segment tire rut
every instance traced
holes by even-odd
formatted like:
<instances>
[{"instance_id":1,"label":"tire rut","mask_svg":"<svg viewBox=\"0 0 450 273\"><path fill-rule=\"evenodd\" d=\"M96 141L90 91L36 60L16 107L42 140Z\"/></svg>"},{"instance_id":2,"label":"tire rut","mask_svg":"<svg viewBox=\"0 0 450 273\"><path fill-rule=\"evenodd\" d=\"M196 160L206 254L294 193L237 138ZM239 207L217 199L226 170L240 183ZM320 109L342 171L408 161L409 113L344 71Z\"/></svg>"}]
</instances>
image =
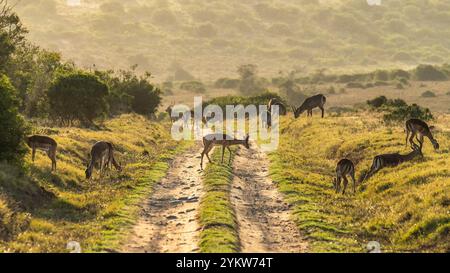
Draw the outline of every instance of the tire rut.
<instances>
[{"instance_id":1,"label":"tire rut","mask_svg":"<svg viewBox=\"0 0 450 273\"><path fill-rule=\"evenodd\" d=\"M202 196L202 174L199 168L199 160L198 156L201 145L198 144L187 152L180 156L176 157L173 161L166 177L155 185L152 195L143 205L140 217L138 221L133 228L131 233L121 249L121 252L142 253L173 253L198 252L198 243L200 230L198 220L199 201Z\"/></svg>"},{"instance_id":2,"label":"tire rut","mask_svg":"<svg viewBox=\"0 0 450 273\"><path fill-rule=\"evenodd\" d=\"M278 252L293 253L306 252L307 248L307 244L296 225L291 219L291 215L289 205L284 202L281 194L269 176L268 169L268 157L258 148L248 150L240 148L234 159L233 167L235 176L233 182L231 195L231 199L236 215L239 227L239 235L241 246L241 252L247 253ZM257 147L254 143L253 147Z\"/></svg>"}]
</instances>

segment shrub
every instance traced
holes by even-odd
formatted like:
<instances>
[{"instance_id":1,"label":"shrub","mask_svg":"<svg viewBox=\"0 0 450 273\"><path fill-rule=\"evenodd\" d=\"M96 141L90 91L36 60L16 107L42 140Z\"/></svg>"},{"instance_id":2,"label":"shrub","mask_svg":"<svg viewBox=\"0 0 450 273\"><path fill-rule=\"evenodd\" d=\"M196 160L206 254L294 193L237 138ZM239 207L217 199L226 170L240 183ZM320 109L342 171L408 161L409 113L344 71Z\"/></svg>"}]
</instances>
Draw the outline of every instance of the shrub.
<instances>
[{"instance_id":1,"label":"shrub","mask_svg":"<svg viewBox=\"0 0 450 273\"><path fill-rule=\"evenodd\" d=\"M422 97L427 98L431 98L436 97L436 94L433 92L428 90L428 91L423 92L421 96Z\"/></svg>"},{"instance_id":2,"label":"shrub","mask_svg":"<svg viewBox=\"0 0 450 273\"><path fill-rule=\"evenodd\" d=\"M381 96L369 101L368 99L367 103L370 107L371 106L375 108L378 108L386 104L388 100L385 96Z\"/></svg>"},{"instance_id":3,"label":"shrub","mask_svg":"<svg viewBox=\"0 0 450 273\"><path fill-rule=\"evenodd\" d=\"M327 93L331 95L336 94L336 90L335 90L334 86L330 86L327 90Z\"/></svg>"},{"instance_id":4,"label":"shrub","mask_svg":"<svg viewBox=\"0 0 450 273\"><path fill-rule=\"evenodd\" d=\"M442 71L436 67L431 65L419 65L414 71L414 75L416 79L416 80L423 81L442 81L447 80L447 75Z\"/></svg>"},{"instance_id":5,"label":"shrub","mask_svg":"<svg viewBox=\"0 0 450 273\"><path fill-rule=\"evenodd\" d=\"M131 104L132 110L136 113L143 115L150 115L155 114L158 107L161 102L161 91L150 83L147 78L134 78L131 83L125 91L129 95L133 98Z\"/></svg>"},{"instance_id":6,"label":"shrub","mask_svg":"<svg viewBox=\"0 0 450 273\"><path fill-rule=\"evenodd\" d=\"M214 85L216 88L231 89L235 89L239 87L240 81L239 79L221 78L217 80Z\"/></svg>"},{"instance_id":7,"label":"shrub","mask_svg":"<svg viewBox=\"0 0 450 273\"><path fill-rule=\"evenodd\" d=\"M267 105L270 99L275 98L282 102L286 105L284 101L278 94L270 92L266 92L260 95L247 97L239 96L230 96L232 95L222 97L218 97L204 103L204 108L208 105L216 105L220 106L224 111L227 105L241 105L245 106L250 105L256 105L257 107L260 105Z\"/></svg>"},{"instance_id":8,"label":"shrub","mask_svg":"<svg viewBox=\"0 0 450 273\"><path fill-rule=\"evenodd\" d=\"M381 86L389 86L389 83L385 81L377 81L373 83L373 85L378 87Z\"/></svg>"},{"instance_id":9,"label":"shrub","mask_svg":"<svg viewBox=\"0 0 450 273\"><path fill-rule=\"evenodd\" d=\"M187 82L184 82L180 85L180 89L197 93L203 93L207 90L206 89L203 83L198 81L191 81Z\"/></svg>"},{"instance_id":10,"label":"shrub","mask_svg":"<svg viewBox=\"0 0 450 273\"><path fill-rule=\"evenodd\" d=\"M99 117L106 113L108 108L107 105L106 98L109 92L106 84L99 80L97 76L83 72L74 72L60 76L51 84L48 94L49 100L50 110L54 119L59 121L63 124L70 125L77 120L85 124L92 124L94 119Z\"/></svg>"},{"instance_id":11,"label":"shrub","mask_svg":"<svg viewBox=\"0 0 450 273\"><path fill-rule=\"evenodd\" d=\"M238 68L238 72L241 78L240 80L239 89L240 92L245 95L255 95L264 91L265 90L264 86L264 82L260 80L257 76L257 66L255 65L250 64L246 65L243 65Z\"/></svg>"},{"instance_id":12,"label":"shrub","mask_svg":"<svg viewBox=\"0 0 450 273\"><path fill-rule=\"evenodd\" d=\"M390 113L385 114L383 118L386 123L403 122L407 120L408 119L415 118L427 121L432 119L434 118L431 112L428 108L424 108L416 104L412 104L412 105L403 106L399 107L393 107Z\"/></svg>"},{"instance_id":13,"label":"shrub","mask_svg":"<svg viewBox=\"0 0 450 273\"><path fill-rule=\"evenodd\" d=\"M361 83L357 82L350 82L346 84L346 87L349 88L356 88L365 89L365 85Z\"/></svg>"},{"instance_id":14,"label":"shrub","mask_svg":"<svg viewBox=\"0 0 450 273\"><path fill-rule=\"evenodd\" d=\"M16 162L22 158L26 150L24 149L23 142L26 132L26 128L24 120L19 115L17 107L18 107L18 101L16 93L8 78L4 75L0 75L0 161Z\"/></svg>"}]
</instances>

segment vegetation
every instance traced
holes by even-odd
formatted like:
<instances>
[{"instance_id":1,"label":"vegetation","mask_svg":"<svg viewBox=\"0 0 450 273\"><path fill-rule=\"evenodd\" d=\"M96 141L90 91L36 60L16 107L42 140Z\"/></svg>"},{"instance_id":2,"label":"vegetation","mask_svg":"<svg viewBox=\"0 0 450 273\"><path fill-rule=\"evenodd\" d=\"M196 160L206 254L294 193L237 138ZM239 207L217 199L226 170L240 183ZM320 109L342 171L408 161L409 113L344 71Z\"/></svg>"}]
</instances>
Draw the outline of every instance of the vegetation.
<instances>
[{"instance_id":1,"label":"vegetation","mask_svg":"<svg viewBox=\"0 0 450 273\"><path fill-rule=\"evenodd\" d=\"M244 107L250 105L254 105L258 107L260 105L267 105L270 99L276 98L280 101L284 101L279 95L275 93L266 92L260 95L244 97L240 96L231 96L217 97L211 100L203 103L205 108L208 105L217 105L221 107L225 111L227 105L243 105Z\"/></svg>"},{"instance_id":2,"label":"vegetation","mask_svg":"<svg viewBox=\"0 0 450 273\"><path fill-rule=\"evenodd\" d=\"M434 118L431 112L428 108L424 108L416 104L409 105L401 99L388 99L384 96L380 96L372 100L367 101L367 104L376 110L385 112L385 115L383 117L384 122L388 124L405 122L408 119L415 118L420 119L426 121L432 120Z\"/></svg>"},{"instance_id":3,"label":"vegetation","mask_svg":"<svg viewBox=\"0 0 450 273\"><path fill-rule=\"evenodd\" d=\"M16 96L16 92L12 86L8 78L4 75L0 75L0 148L0 162L7 161L12 161L16 162L21 159L25 152L23 139L24 139L26 131L25 122L18 114L18 100Z\"/></svg>"},{"instance_id":4,"label":"vegetation","mask_svg":"<svg viewBox=\"0 0 450 273\"><path fill-rule=\"evenodd\" d=\"M94 75L83 72L76 72L67 75L63 75L57 78L52 84L49 89L48 94L50 109L53 119L58 120L63 124L68 125L72 125L74 121L78 120L84 124L93 124L94 119L106 114L107 112L107 105L106 98L109 92L108 87L105 83L102 82Z\"/></svg>"},{"instance_id":5,"label":"vegetation","mask_svg":"<svg viewBox=\"0 0 450 273\"><path fill-rule=\"evenodd\" d=\"M448 173L449 158L447 149L439 153L434 152L430 144L425 143L424 160L417 160L403 164L395 168L386 168L361 185L355 195L349 193L345 195L335 194L332 185L332 180L337 162L342 158L347 157L355 162L358 176L368 170L375 155L396 152L406 153L403 128L387 127L381 124L379 118L367 114L351 115L341 117L310 120L300 119L294 121L282 119L279 149L270 155L272 179L279 185L279 189L285 196L285 200L291 204L297 225L309 238L311 251L328 252L364 252L366 244L373 240L381 243L383 251L405 252L448 252L450 248L448 230L450 222L448 211L450 188L448 184ZM450 145L449 134L438 133L435 135L443 148Z\"/></svg>"},{"instance_id":6,"label":"vegetation","mask_svg":"<svg viewBox=\"0 0 450 273\"><path fill-rule=\"evenodd\" d=\"M180 89L193 92L196 93L204 93L206 90L206 88L202 82L196 81L190 81L188 82L184 82L180 85Z\"/></svg>"},{"instance_id":7,"label":"vegetation","mask_svg":"<svg viewBox=\"0 0 450 273\"><path fill-rule=\"evenodd\" d=\"M200 251L203 253L232 253L239 251L239 240L237 230L237 224L230 198L231 185L233 177L232 171L232 167L225 164L214 164L207 164L203 178L205 193L201 201L199 216L200 225L202 230L200 236ZM213 162L220 162L221 149L216 149L212 155Z\"/></svg>"},{"instance_id":8,"label":"vegetation","mask_svg":"<svg viewBox=\"0 0 450 273\"><path fill-rule=\"evenodd\" d=\"M181 149L187 145L180 145L171 139L168 128L163 124L153 123L138 115L125 115L105 122L104 129L96 131L78 128L49 128L36 126L35 130L46 133L58 141L58 171L50 174L50 163L44 153L38 152L35 164L31 164L29 155L25 158L28 171L24 172L2 163L0 167L0 228L0 252L64 252L68 241L73 240L80 242L84 252L98 252L116 247L119 240L138 217L139 205L151 192L152 185L164 176L169 166L168 161ZM90 182L85 179L84 170L88 160L87 156L91 145L97 140L105 140L113 143L117 151L117 158L125 169L121 174L111 170L109 175L103 178L98 178L98 174L94 173L94 181ZM145 150L147 155L142 155Z\"/></svg>"},{"instance_id":9,"label":"vegetation","mask_svg":"<svg viewBox=\"0 0 450 273\"><path fill-rule=\"evenodd\" d=\"M17 5L17 11L30 30L30 39L46 48L57 49L80 65L89 67L95 64L110 67L126 68L137 63L141 71L151 71L161 80L189 81L194 78L180 77L182 69L203 78L212 79L218 75L233 76L237 67L242 64L242 60L254 60L263 75L275 75L280 69L289 70L298 67L306 67L310 72L323 67L336 71L351 68L357 70L385 67L408 67L412 65L449 63L449 36L446 32L450 3L443 1L396 0L383 2L381 6L369 6L365 1L353 0L320 1L276 0L259 3L231 0L225 3L216 1L201 6L197 1L186 2L181 0L167 1L107 1L83 0L80 7L66 6L65 1L42 0L38 1L21 1ZM38 16L43 13L49 16Z\"/></svg>"}]
</instances>

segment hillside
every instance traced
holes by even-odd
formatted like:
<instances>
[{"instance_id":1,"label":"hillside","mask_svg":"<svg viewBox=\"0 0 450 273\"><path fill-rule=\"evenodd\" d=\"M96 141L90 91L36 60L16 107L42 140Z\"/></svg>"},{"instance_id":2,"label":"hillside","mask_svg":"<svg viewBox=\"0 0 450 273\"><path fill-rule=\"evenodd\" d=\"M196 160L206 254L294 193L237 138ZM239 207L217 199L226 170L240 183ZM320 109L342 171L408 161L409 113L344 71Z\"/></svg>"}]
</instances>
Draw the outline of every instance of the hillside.
<instances>
[{"instance_id":1,"label":"hillside","mask_svg":"<svg viewBox=\"0 0 450 273\"><path fill-rule=\"evenodd\" d=\"M199 79L216 79L222 76L235 76L237 67L242 64L251 63L257 64L262 75L275 75L281 70L286 71L296 68L310 72L322 67L331 70L367 70L383 67L410 67L419 63L442 63L450 61L449 46L450 2L435 0L398 0L382 1L381 6L369 6L365 0L340 0L330 1L308 0L221 1L199 0L139 0L127 1L105 0L80 0L81 5L68 5L62 0L21 0L15 9L30 31L29 38L43 47L59 51L66 57L85 67L118 68L138 64L142 70L150 70L159 81L173 77L176 70L182 67Z\"/></svg>"},{"instance_id":2,"label":"hillside","mask_svg":"<svg viewBox=\"0 0 450 273\"><path fill-rule=\"evenodd\" d=\"M136 115L125 115L121 117L107 121L100 130L94 130L75 128L51 128L36 126L34 132L49 135L55 138L59 145L57 154L58 168L56 173L50 174L50 161L43 152L37 152L35 165L31 163L31 156L27 156L26 170L21 171L4 164L0 166L0 247L0 252L65 252L65 246L70 241L80 242L83 252L102 251L114 247L136 217L139 211L137 206L141 203L142 199L150 194L153 184L162 178L168 168L168 162L181 147L171 139L167 129L163 124L155 123ZM84 170L88 162L90 147L98 140L111 141L116 146L118 160L125 169L119 174L115 170L101 179L95 170L93 181L86 180ZM145 150L149 155L142 155Z\"/></svg>"},{"instance_id":3,"label":"hillside","mask_svg":"<svg viewBox=\"0 0 450 273\"><path fill-rule=\"evenodd\" d=\"M337 162L342 158L347 157L355 162L357 178L372 165L373 157L379 154L399 152L404 155L411 150L405 147L405 135L402 127L388 127L382 124L377 116L361 113L347 116L309 119L303 118L298 120L286 119L282 122L280 145L279 149L270 155L271 165L271 176L292 207L294 218L300 230L307 235L312 251L329 252L365 251L368 241L377 241L381 243L383 251L406 252L448 252L450 248L450 227L449 204L450 188L448 177L450 135L448 124L449 116L440 116L435 123L437 130L435 136L441 145L440 152L434 152L430 143L426 142L424 152L425 158L405 163L395 168L386 168L359 186L356 194L351 194L351 183L346 196L334 193L332 179Z\"/></svg>"}]
</instances>

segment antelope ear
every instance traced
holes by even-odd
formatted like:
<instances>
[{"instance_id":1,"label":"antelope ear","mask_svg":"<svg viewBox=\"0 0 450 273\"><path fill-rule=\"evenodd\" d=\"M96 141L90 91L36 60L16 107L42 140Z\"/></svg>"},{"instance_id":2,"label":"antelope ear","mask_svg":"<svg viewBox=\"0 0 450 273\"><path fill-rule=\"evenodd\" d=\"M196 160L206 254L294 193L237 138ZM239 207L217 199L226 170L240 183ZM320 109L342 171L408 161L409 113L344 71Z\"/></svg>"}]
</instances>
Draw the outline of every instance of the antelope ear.
<instances>
[{"instance_id":1,"label":"antelope ear","mask_svg":"<svg viewBox=\"0 0 450 273\"><path fill-rule=\"evenodd\" d=\"M433 131L437 128L435 126L429 126L430 131Z\"/></svg>"}]
</instances>

